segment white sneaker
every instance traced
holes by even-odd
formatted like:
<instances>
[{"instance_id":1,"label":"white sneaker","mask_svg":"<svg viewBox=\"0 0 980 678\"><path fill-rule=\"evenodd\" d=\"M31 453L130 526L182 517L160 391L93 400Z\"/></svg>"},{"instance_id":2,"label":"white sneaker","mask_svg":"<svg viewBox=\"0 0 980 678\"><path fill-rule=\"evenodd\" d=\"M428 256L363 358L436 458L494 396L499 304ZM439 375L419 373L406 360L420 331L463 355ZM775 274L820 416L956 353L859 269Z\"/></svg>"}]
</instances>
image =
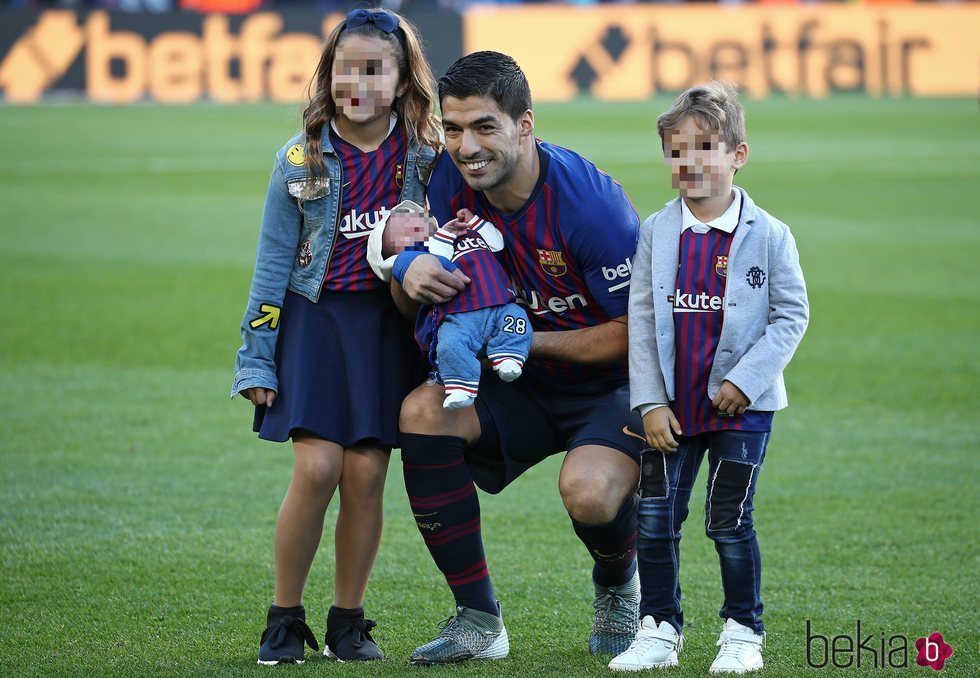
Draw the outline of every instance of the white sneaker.
<instances>
[{"instance_id":1,"label":"white sneaker","mask_svg":"<svg viewBox=\"0 0 980 678\"><path fill-rule=\"evenodd\" d=\"M663 620L658 627L654 617L647 615L642 620L634 641L628 649L613 659L608 665L609 669L621 671L639 671L647 669L675 666L678 664L678 653L683 647L683 638L669 622Z\"/></svg>"},{"instance_id":2,"label":"white sneaker","mask_svg":"<svg viewBox=\"0 0 980 678\"><path fill-rule=\"evenodd\" d=\"M516 360L507 358L503 360L492 368L496 371L499 378L506 382L510 382L515 380L522 375L522 365Z\"/></svg>"},{"instance_id":3,"label":"white sneaker","mask_svg":"<svg viewBox=\"0 0 980 678\"><path fill-rule=\"evenodd\" d=\"M448 394L443 403L443 407L446 409L461 409L472 405L475 401L475 395L471 395L465 392L459 391L453 391Z\"/></svg>"},{"instance_id":4,"label":"white sneaker","mask_svg":"<svg viewBox=\"0 0 980 678\"><path fill-rule=\"evenodd\" d=\"M742 625L732 619L727 619L717 643L720 649L716 658L709 669L709 673L745 673L763 668L763 661L761 650L765 636L756 634L751 628Z\"/></svg>"}]
</instances>

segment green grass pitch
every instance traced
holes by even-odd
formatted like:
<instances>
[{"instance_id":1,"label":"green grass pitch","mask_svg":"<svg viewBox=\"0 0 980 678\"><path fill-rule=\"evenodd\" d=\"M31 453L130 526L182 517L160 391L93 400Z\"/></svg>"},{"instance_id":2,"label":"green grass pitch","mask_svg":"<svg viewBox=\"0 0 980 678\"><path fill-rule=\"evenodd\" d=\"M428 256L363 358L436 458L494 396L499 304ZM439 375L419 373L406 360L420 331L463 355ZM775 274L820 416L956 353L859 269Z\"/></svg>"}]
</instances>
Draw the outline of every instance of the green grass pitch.
<instances>
[{"instance_id":1,"label":"green grass pitch","mask_svg":"<svg viewBox=\"0 0 980 678\"><path fill-rule=\"evenodd\" d=\"M305 667L259 670L254 655L273 587L273 525L292 467L289 447L258 441L250 432L250 407L227 396L252 266L263 196L274 153L299 125L296 107L72 107L0 108L0 602L0 675L422 675L406 665L411 650L431 637L453 603L412 524L396 454L387 491L386 531L365 606L389 659L371 666L335 665L314 657ZM806 620L816 634L854 637L857 619L875 647L896 634L910 640L939 630L956 651L944 673L963 677L980 673L978 611L978 452L980 301L980 133L976 100L838 100L746 102L751 158L737 179L762 206L788 223L796 234L811 295L810 330L786 375L792 406L779 415L757 496L768 635L763 676L821 675L834 669L806 669ZM533 470L502 496L482 496L487 552L513 644L507 661L431 671L451 675L608 675L604 661L586 654L591 611L590 559L573 534L556 492L557 456ZM653 122L668 100L626 105L587 102L536 107L538 136L577 149L621 181L644 218L672 197ZM704 676L716 650L721 595L716 557L700 522L702 496L695 497L682 548L688 643L675 676ZM332 530L329 526L305 597L311 623L320 638L332 591ZM910 667L886 675L931 676L909 652ZM868 653L847 674L872 675Z\"/></svg>"}]
</instances>

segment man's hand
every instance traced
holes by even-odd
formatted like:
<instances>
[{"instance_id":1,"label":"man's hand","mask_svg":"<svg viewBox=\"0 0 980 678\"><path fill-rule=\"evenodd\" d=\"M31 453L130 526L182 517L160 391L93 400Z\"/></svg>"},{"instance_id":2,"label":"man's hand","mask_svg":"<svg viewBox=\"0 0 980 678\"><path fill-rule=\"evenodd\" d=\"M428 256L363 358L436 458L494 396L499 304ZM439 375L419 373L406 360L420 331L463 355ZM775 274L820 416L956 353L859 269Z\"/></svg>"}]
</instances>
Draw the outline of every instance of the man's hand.
<instances>
[{"instance_id":1,"label":"man's hand","mask_svg":"<svg viewBox=\"0 0 980 678\"><path fill-rule=\"evenodd\" d=\"M712 401L712 405L721 413L725 413L729 416L741 415L746 409L750 403L748 397L736 386L731 381L724 380L718 392Z\"/></svg>"},{"instance_id":2,"label":"man's hand","mask_svg":"<svg viewBox=\"0 0 980 678\"><path fill-rule=\"evenodd\" d=\"M243 390L241 394L257 406L264 405L271 408L277 394L274 390L258 387L254 387Z\"/></svg>"},{"instance_id":3,"label":"man's hand","mask_svg":"<svg viewBox=\"0 0 980 678\"><path fill-rule=\"evenodd\" d=\"M645 437L648 444L655 449L664 453L676 451L680 445L673 435L683 435L677 420L669 406L660 406L648 412L643 417L643 424Z\"/></svg>"},{"instance_id":4,"label":"man's hand","mask_svg":"<svg viewBox=\"0 0 980 678\"><path fill-rule=\"evenodd\" d=\"M441 263L434 255L423 255L415 258L411 263L403 278L402 286L407 295L414 301L425 304L436 304L448 301L465 288L466 284L471 282L470 278L459 271L450 272L444 269Z\"/></svg>"}]
</instances>

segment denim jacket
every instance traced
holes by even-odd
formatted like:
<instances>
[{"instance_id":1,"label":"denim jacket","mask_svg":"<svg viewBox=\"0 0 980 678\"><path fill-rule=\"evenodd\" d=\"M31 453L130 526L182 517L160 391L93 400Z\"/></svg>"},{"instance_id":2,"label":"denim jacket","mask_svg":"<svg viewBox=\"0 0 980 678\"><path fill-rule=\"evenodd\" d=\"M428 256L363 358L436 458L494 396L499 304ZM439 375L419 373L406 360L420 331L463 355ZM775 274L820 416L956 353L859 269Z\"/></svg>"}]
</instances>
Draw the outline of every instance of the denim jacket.
<instances>
[{"instance_id":1,"label":"denim jacket","mask_svg":"<svg viewBox=\"0 0 980 678\"><path fill-rule=\"evenodd\" d=\"M312 182L304 161L305 132L301 132L288 141L277 154L266 197L255 265L247 307L241 327L243 343L237 354L231 397L250 387L261 387L278 391L275 354L281 310L287 289L317 302L326 276L338 231L343 180L341 163L330 141L330 127L325 123L321 138L325 168L324 177ZM411 200L424 205L427 180L435 161L436 151L411 138L403 171L404 180L400 200Z\"/></svg>"}]
</instances>

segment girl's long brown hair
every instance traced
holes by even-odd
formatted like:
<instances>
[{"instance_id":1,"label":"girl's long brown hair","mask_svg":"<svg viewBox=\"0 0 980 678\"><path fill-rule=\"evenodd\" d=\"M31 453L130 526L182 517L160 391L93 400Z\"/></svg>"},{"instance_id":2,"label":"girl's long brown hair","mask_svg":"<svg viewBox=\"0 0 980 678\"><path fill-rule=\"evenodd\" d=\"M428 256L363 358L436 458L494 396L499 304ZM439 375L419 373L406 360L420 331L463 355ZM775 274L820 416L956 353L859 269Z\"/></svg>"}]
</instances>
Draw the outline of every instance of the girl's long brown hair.
<instances>
[{"instance_id":1,"label":"girl's long brown hair","mask_svg":"<svg viewBox=\"0 0 980 678\"><path fill-rule=\"evenodd\" d=\"M434 113L435 82L431 69L425 57L418 31L411 22L392 12L387 12L398 18L399 24L395 32L402 31L404 38L404 48L395 33L385 33L371 23L365 23L350 29L346 29L346 20L335 27L326 39L317 68L308 88L310 102L303 112L304 127L306 135L306 166L312 176L322 176L325 170L322 155L321 135L323 128L336 113L336 106L331 94L333 61L339 40L346 35L366 35L379 38L390 44L397 61L399 73L399 85L406 85L405 93L394 100L393 109L406 124L410 134L422 144L437 149L441 147L439 122Z\"/></svg>"}]
</instances>

